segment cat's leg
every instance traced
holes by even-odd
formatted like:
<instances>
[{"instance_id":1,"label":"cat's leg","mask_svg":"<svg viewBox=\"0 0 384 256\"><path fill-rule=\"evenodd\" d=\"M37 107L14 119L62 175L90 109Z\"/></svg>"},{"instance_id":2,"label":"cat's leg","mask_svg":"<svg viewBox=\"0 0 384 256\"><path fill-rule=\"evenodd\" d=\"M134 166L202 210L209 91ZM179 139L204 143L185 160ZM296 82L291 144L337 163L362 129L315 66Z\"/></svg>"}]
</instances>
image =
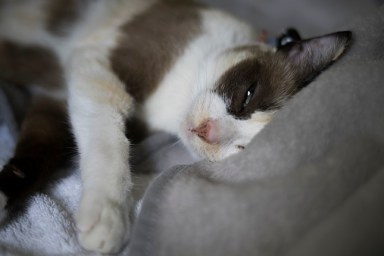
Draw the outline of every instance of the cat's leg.
<instances>
[{"instance_id":1,"label":"cat's leg","mask_svg":"<svg viewBox=\"0 0 384 256\"><path fill-rule=\"evenodd\" d=\"M0 174L0 212L5 208L15 208L23 207L26 199L36 191L44 186L53 173L53 170L69 162L74 147L74 143L67 120L67 115L66 104L61 101L52 99L45 97L40 97L33 102L30 110L27 114L21 128L20 135L14 155L4 167Z\"/></svg>"},{"instance_id":2,"label":"cat's leg","mask_svg":"<svg viewBox=\"0 0 384 256\"><path fill-rule=\"evenodd\" d=\"M129 150L129 142L125 135L125 122L132 112L133 106L133 101L130 95L126 93L123 85L110 70L107 58L100 55L101 50L88 48L75 53L68 71L70 92L69 99L71 121L80 155L80 166L83 185L82 197L76 219L79 232L78 237L83 247L89 250L107 253L118 251L128 238L130 226L129 214L132 203L130 198L132 185L128 160Z\"/></svg>"}]
</instances>

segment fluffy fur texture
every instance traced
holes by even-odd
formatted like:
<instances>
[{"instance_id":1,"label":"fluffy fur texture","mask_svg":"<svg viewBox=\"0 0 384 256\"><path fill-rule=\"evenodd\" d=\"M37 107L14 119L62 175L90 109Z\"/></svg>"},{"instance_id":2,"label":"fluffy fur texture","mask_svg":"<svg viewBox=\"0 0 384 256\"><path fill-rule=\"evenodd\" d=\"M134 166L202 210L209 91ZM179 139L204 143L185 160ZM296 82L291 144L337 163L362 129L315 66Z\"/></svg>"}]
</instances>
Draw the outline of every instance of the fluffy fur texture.
<instances>
[{"instance_id":1,"label":"fluffy fur texture","mask_svg":"<svg viewBox=\"0 0 384 256\"><path fill-rule=\"evenodd\" d=\"M274 113L283 103L324 69L342 53L350 41L350 33L345 32L287 45L279 51L257 42L256 35L251 27L224 13L195 5L158 2L154 0L82 1L69 1L66 12L45 0L1 1L0 30L0 52L5 52L4 41L22 49L1 62L0 78L4 73L11 77L21 76L29 70L20 69L18 76L15 70L7 69L14 58L23 56L25 47L38 47L56 55L57 63L53 67L60 67L67 87L62 88L52 79L45 81L37 80L41 88L54 92L62 98L67 98L70 122L80 157L80 166L83 183L83 193L77 216L80 243L87 249L102 252L116 252L129 237L132 183L128 158L130 142L125 135L125 123L127 119L138 117L147 123L151 129L160 129L177 135L198 156L216 161L243 150L249 142L271 119ZM8 176L0 178L0 183L8 177L22 180L33 173L29 166L23 168L14 161L19 157L16 153L12 164L3 170ZM4 194L0 193L0 209L4 207L6 198L14 195L3 190ZM32 65L40 65L38 53ZM25 64L31 65L31 61L25 58ZM46 72L51 72L47 65Z\"/></svg>"}]
</instances>

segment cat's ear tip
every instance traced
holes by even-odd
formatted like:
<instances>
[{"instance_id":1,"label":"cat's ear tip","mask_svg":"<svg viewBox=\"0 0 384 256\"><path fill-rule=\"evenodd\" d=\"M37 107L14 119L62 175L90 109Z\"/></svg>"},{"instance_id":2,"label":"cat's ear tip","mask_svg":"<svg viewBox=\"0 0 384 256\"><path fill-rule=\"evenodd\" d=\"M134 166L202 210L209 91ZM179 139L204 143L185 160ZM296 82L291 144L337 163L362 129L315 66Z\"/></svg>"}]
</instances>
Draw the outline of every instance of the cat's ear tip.
<instances>
[{"instance_id":1,"label":"cat's ear tip","mask_svg":"<svg viewBox=\"0 0 384 256\"><path fill-rule=\"evenodd\" d=\"M337 44L342 50L337 52L336 55L337 56L333 59L337 58L350 47L353 41L353 35L352 31L347 30L345 31L339 31L332 34L332 35L336 36Z\"/></svg>"},{"instance_id":2,"label":"cat's ear tip","mask_svg":"<svg viewBox=\"0 0 384 256\"><path fill-rule=\"evenodd\" d=\"M334 33L334 34L343 39L347 41L351 41L353 39L353 35L352 31L348 30L344 30L346 31L339 31Z\"/></svg>"},{"instance_id":3,"label":"cat's ear tip","mask_svg":"<svg viewBox=\"0 0 384 256\"><path fill-rule=\"evenodd\" d=\"M335 32L329 35L335 38L336 36L337 41L343 45L348 46L352 43L353 39L353 35L352 31L348 30L344 30L346 31L341 31Z\"/></svg>"}]
</instances>

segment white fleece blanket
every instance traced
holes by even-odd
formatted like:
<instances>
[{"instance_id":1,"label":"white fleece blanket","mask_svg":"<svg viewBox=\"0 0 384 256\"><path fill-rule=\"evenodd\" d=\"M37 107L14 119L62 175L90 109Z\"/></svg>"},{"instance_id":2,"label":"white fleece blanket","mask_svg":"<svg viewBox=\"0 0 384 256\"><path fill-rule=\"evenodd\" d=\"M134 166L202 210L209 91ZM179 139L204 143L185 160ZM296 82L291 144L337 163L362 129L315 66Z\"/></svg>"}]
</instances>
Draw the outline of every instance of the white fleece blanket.
<instances>
[{"instance_id":1,"label":"white fleece blanket","mask_svg":"<svg viewBox=\"0 0 384 256\"><path fill-rule=\"evenodd\" d=\"M25 213L10 222L4 224L0 231L0 255L87 255L87 253L81 249L76 238L76 228L73 220L74 212L78 203L81 191L81 185L79 177L76 174L63 180L51 189L45 194L41 193L34 196L31 199Z\"/></svg>"}]
</instances>

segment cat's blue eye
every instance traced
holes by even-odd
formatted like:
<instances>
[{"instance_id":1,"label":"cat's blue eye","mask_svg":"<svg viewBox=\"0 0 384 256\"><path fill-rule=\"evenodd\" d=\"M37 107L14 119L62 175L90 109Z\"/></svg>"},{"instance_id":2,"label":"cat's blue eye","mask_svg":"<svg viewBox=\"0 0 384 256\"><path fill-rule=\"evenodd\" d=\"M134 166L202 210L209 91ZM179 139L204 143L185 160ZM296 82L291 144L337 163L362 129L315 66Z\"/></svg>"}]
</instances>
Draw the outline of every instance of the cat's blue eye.
<instances>
[{"instance_id":1,"label":"cat's blue eye","mask_svg":"<svg viewBox=\"0 0 384 256\"><path fill-rule=\"evenodd\" d=\"M246 92L243 103L242 107L244 108L247 107L253 97L255 89L254 85L253 87L252 85Z\"/></svg>"}]
</instances>

